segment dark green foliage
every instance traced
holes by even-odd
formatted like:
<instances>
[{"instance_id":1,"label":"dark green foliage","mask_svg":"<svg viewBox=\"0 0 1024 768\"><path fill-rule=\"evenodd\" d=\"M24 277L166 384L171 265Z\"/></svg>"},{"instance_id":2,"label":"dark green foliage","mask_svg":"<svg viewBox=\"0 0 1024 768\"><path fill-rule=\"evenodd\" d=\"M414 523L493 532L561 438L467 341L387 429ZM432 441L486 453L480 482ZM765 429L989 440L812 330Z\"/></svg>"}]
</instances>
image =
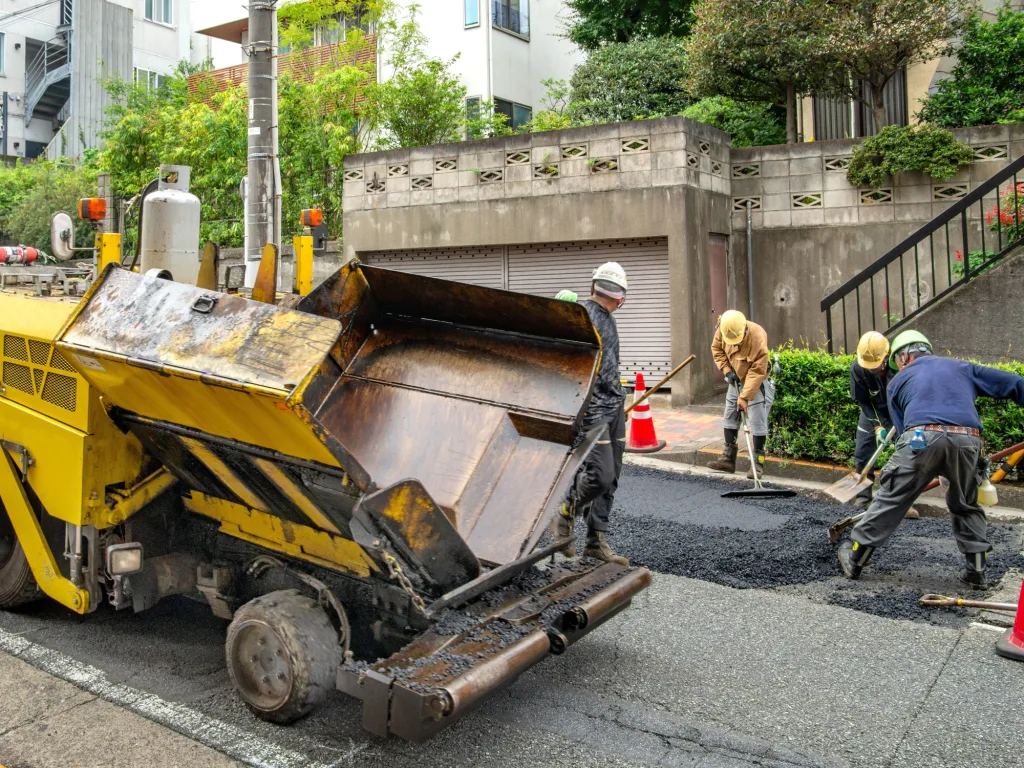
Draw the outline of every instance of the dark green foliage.
<instances>
[{"instance_id":1,"label":"dark green foliage","mask_svg":"<svg viewBox=\"0 0 1024 768\"><path fill-rule=\"evenodd\" d=\"M732 135L732 147L760 146L786 143L786 129L779 114L780 110L765 102L742 102L723 96L717 96L702 99L684 110L681 115L718 128Z\"/></svg>"},{"instance_id":2,"label":"dark green foliage","mask_svg":"<svg viewBox=\"0 0 1024 768\"><path fill-rule=\"evenodd\" d=\"M779 361L782 373L776 378L777 389L776 399L771 413L768 449L775 456L852 465L859 409L849 395L849 376L854 356L833 356L826 353L784 347L773 353ZM1011 402L981 397L976 403L982 420L986 453L991 453L1024 441L1024 409ZM994 366L1024 376L1024 363L1010 362Z\"/></svg>"},{"instance_id":3,"label":"dark green foliage","mask_svg":"<svg viewBox=\"0 0 1024 768\"><path fill-rule=\"evenodd\" d=\"M639 38L668 36L683 37L688 34L692 18L691 7L693 0L567 0L566 5L571 13L568 25L568 38L585 50L594 50L607 43L625 43Z\"/></svg>"},{"instance_id":4,"label":"dark green foliage","mask_svg":"<svg viewBox=\"0 0 1024 768\"><path fill-rule=\"evenodd\" d=\"M947 181L955 176L961 167L970 164L973 158L973 150L967 145L957 140L950 130L933 125L925 124L918 126L888 126L875 136L864 140L855 150L847 174L847 179L854 186L875 188L885 185L889 178L900 172L924 172L936 181Z\"/></svg>"},{"instance_id":5,"label":"dark green foliage","mask_svg":"<svg viewBox=\"0 0 1024 768\"><path fill-rule=\"evenodd\" d=\"M574 121L586 124L614 122L678 114L694 101L685 89L684 80L686 68L683 40L669 37L610 44L592 52L585 62L576 69L571 79Z\"/></svg>"},{"instance_id":6,"label":"dark green foliage","mask_svg":"<svg viewBox=\"0 0 1024 768\"><path fill-rule=\"evenodd\" d=\"M1024 121L1024 12L1003 8L994 22L986 22L975 16L969 22L961 42L954 50L959 61L954 67L951 78L939 82L935 91L924 102L919 116L923 120L943 126L958 127Z\"/></svg>"}]
</instances>

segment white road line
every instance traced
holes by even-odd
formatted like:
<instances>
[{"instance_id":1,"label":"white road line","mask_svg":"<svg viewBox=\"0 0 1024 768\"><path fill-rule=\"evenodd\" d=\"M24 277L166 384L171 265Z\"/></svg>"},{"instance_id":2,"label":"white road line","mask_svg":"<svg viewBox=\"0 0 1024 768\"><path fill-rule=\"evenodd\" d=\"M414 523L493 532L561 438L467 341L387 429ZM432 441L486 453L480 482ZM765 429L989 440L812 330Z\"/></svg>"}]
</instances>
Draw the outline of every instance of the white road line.
<instances>
[{"instance_id":1,"label":"white road line","mask_svg":"<svg viewBox=\"0 0 1024 768\"><path fill-rule=\"evenodd\" d=\"M165 701L152 694L107 680L103 671L16 635L0 629L0 650L16 657L47 673L71 683L110 703L123 708L216 750L236 760L258 768L332 768L340 763L325 764L310 761L307 756L287 749L240 728L212 718L184 705ZM354 757L362 749L355 747L346 757Z\"/></svg>"},{"instance_id":2,"label":"white road line","mask_svg":"<svg viewBox=\"0 0 1024 768\"><path fill-rule=\"evenodd\" d=\"M998 632L1002 634L1006 632L1008 628L994 625L982 622L972 622L968 625L972 628Z\"/></svg>"}]
</instances>

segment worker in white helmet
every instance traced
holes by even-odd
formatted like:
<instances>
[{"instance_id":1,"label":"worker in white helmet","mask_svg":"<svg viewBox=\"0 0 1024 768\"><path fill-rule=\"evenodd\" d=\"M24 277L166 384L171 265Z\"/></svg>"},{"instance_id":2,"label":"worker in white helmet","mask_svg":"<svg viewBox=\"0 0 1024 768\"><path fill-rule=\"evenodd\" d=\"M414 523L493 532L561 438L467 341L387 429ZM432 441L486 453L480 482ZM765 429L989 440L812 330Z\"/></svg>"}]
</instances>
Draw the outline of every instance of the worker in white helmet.
<instances>
[{"instance_id":1,"label":"worker in white helmet","mask_svg":"<svg viewBox=\"0 0 1024 768\"><path fill-rule=\"evenodd\" d=\"M618 263L608 262L594 271L591 284L591 297L579 303L585 308L601 339L602 357L591 397L582 421L582 431L585 435L596 429L603 430L596 445L580 469L553 523L553 533L557 540L573 537L576 515L585 516L588 528L584 556L628 566L628 560L614 552L606 538L614 495L617 488L625 446L625 421L624 405L626 394L620 382L618 332L613 313L623 305L628 287L626 274ZM563 550L568 557L576 556L576 547L574 538L572 543Z\"/></svg>"},{"instance_id":2,"label":"worker in white helmet","mask_svg":"<svg viewBox=\"0 0 1024 768\"><path fill-rule=\"evenodd\" d=\"M715 333L711 349L716 366L722 371L728 384L724 417L724 432L725 444L723 456L707 465L713 470L735 473L741 410L745 414L753 439L755 457L751 457L752 466L756 460L760 476L764 470L765 448L768 431L768 418L775 394L775 383L769 378L770 356L766 332L761 326L748 320L738 310L727 310L721 317ZM753 465L747 477L753 479Z\"/></svg>"}]
</instances>

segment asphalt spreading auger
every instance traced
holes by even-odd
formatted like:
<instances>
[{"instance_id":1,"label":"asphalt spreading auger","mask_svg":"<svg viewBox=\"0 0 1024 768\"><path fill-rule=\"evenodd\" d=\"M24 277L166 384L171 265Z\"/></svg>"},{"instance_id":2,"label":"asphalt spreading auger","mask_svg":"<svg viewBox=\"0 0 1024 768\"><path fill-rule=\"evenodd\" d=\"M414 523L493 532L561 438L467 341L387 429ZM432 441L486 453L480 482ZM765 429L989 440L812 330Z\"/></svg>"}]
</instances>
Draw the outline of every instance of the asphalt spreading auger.
<instances>
[{"instance_id":1,"label":"asphalt spreading auger","mask_svg":"<svg viewBox=\"0 0 1024 768\"><path fill-rule=\"evenodd\" d=\"M0 607L10 607L45 593L78 613L94 612L105 599L118 608L146 609L170 594L204 598L218 616L233 619L227 633L228 670L242 698L260 717L284 723L305 715L334 687L361 699L366 729L421 742L455 721L547 656L560 652L625 608L650 581L649 571L586 560L546 562L560 544L547 539L547 525L597 435L576 435L600 357L600 342L583 308L575 304L385 270L351 261L291 309L108 266L81 300L0 292L2 351L0 498L7 514L0 516Z\"/></svg>"}]
</instances>

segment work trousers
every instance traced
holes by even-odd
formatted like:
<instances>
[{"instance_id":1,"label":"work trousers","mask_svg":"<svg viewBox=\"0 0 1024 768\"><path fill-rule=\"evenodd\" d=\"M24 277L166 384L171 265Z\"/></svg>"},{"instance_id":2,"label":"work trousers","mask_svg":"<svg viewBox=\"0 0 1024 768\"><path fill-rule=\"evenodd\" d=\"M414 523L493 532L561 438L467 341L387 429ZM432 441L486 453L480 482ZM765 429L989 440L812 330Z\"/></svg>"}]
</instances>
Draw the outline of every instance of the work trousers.
<instances>
[{"instance_id":1,"label":"work trousers","mask_svg":"<svg viewBox=\"0 0 1024 768\"><path fill-rule=\"evenodd\" d=\"M855 461L855 471L860 473L867 464L877 447L877 442L874 431L879 424L887 430L894 428L890 420L871 420L862 412L860 412L856 438ZM873 489L870 485L857 496L865 505L871 501ZM875 476L875 471L873 470L866 475L873 481Z\"/></svg>"},{"instance_id":2,"label":"work trousers","mask_svg":"<svg viewBox=\"0 0 1024 768\"><path fill-rule=\"evenodd\" d=\"M897 440L895 453L880 473L879 481L880 487L864 517L852 530L851 539L864 546L877 547L886 541L899 525L911 505L928 484L939 475L948 479L946 500L952 519L953 533L961 553L970 554L989 551L991 546L987 538L987 522L985 514L977 501L978 489L983 476L979 466L982 440L968 435L923 431L925 448L913 449L910 444L913 429L909 429Z\"/></svg>"},{"instance_id":3,"label":"work trousers","mask_svg":"<svg viewBox=\"0 0 1024 768\"><path fill-rule=\"evenodd\" d=\"M768 419L775 395L775 382L766 378L753 400L748 403L747 418L753 436L768 436ZM726 401L724 417L724 429L736 430L740 428L739 412L737 406L737 401L741 390L738 386L730 384L726 394Z\"/></svg>"},{"instance_id":4,"label":"work trousers","mask_svg":"<svg viewBox=\"0 0 1024 768\"><path fill-rule=\"evenodd\" d=\"M577 510L586 517L589 530L604 532L608 530L610 514L621 471L625 446L625 433L626 417L623 409L619 408L610 414L584 415L582 430L585 434L597 428L606 428L577 474L573 494Z\"/></svg>"}]
</instances>

